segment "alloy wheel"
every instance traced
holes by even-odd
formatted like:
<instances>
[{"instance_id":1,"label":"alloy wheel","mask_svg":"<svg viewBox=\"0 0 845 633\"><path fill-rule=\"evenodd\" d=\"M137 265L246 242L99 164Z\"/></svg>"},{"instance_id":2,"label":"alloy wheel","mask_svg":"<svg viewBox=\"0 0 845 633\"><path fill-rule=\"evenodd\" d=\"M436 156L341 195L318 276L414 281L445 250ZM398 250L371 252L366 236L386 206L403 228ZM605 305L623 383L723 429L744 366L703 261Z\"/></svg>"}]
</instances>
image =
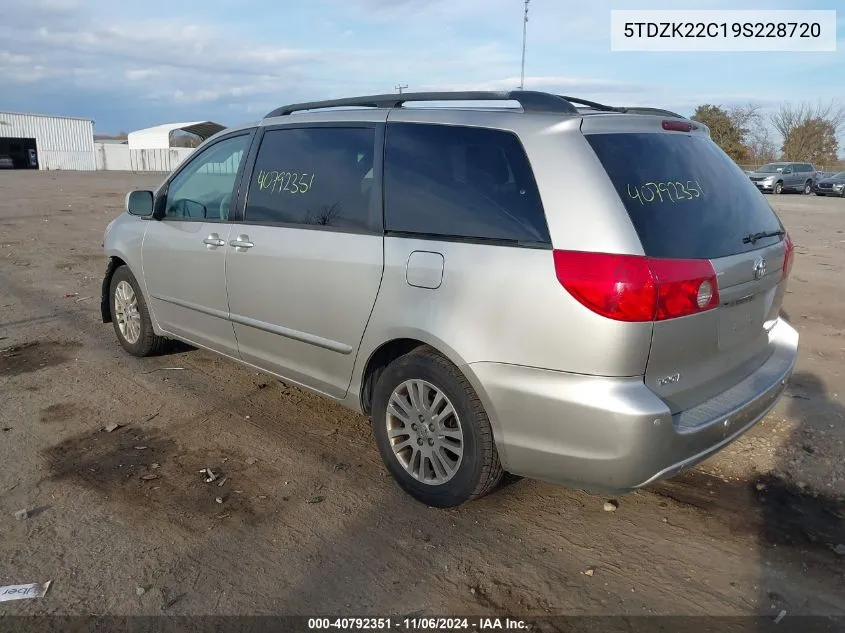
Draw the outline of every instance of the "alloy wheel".
<instances>
[{"instance_id":1,"label":"alloy wheel","mask_svg":"<svg viewBox=\"0 0 845 633\"><path fill-rule=\"evenodd\" d=\"M405 381L396 387L389 398L386 415L387 436L395 457L407 473L422 483L433 485L441 485L453 478L458 471L463 458L464 440L460 419L453 405L445 394L433 384L423 380L414 379Z\"/></svg>"}]
</instances>

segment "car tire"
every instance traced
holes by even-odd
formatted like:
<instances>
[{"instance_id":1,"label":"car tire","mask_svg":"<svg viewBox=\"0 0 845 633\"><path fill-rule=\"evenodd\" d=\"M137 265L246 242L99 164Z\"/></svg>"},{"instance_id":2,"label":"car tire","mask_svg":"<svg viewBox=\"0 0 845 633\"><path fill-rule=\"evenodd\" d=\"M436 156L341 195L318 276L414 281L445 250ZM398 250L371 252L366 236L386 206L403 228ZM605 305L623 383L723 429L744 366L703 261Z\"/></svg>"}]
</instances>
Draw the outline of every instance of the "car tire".
<instances>
[{"instance_id":1,"label":"car tire","mask_svg":"<svg viewBox=\"0 0 845 633\"><path fill-rule=\"evenodd\" d=\"M804 186L804 187L803 191L804 195L810 195L812 192L812 183L811 181L807 181Z\"/></svg>"},{"instance_id":2,"label":"car tire","mask_svg":"<svg viewBox=\"0 0 845 633\"><path fill-rule=\"evenodd\" d=\"M393 361L378 377L373 394L372 421L376 443L385 465L400 487L417 500L429 506L441 508L453 507L488 494L500 483L503 473L489 419L477 394L463 373L447 359L430 347L422 346Z\"/></svg>"},{"instance_id":3,"label":"car tire","mask_svg":"<svg viewBox=\"0 0 845 633\"><path fill-rule=\"evenodd\" d=\"M783 183L779 181L775 185L771 191L775 194L782 194L783 190Z\"/></svg>"},{"instance_id":4,"label":"car tire","mask_svg":"<svg viewBox=\"0 0 845 633\"><path fill-rule=\"evenodd\" d=\"M146 302L136 279L127 266L123 265L116 269L111 278L109 294L109 306L115 333L120 344L130 354L137 357L145 357L161 354L167 347L169 340L155 334Z\"/></svg>"}]
</instances>

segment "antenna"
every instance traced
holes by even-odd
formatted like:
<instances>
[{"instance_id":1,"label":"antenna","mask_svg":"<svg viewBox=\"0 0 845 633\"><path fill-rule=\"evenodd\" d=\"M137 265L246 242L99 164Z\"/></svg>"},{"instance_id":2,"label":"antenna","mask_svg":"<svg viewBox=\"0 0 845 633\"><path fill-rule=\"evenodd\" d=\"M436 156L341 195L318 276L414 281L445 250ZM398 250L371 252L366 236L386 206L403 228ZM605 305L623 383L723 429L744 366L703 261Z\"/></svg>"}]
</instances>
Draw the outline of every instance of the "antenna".
<instances>
[{"instance_id":1,"label":"antenna","mask_svg":"<svg viewBox=\"0 0 845 633\"><path fill-rule=\"evenodd\" d=\"M522 51L521 72L520 89L524 89L525 67L526 42L527 34L527 28L529 5L530 0L524 0L524 11L523 34Z\"/></svg>"},{"instance_id":2,"label":"antenna","mask_svg":"<svg viewBox=\"0 0 845 633\"><path fill-rule=\"evenodd\" d=\"M395 90L400 94L402 94L403 90L408 88L408 84L399 84L395 86Z\"/></svg>"}]
</instances>

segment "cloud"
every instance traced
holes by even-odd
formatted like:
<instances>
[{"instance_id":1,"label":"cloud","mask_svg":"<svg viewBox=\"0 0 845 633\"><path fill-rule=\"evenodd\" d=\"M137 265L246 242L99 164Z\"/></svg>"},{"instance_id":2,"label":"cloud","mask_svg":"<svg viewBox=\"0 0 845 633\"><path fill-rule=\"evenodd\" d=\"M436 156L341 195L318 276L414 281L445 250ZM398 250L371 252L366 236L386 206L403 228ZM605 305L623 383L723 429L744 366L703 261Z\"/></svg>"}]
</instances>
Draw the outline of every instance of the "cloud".
<instances>
[{"instance_id":1,"label":"cloud","mask_svg":"<svg viewBox=\"0 0 845 633\"><path fill-rule=\"evenodd\" d=\"M14 67L18 67L31 64L32 58L28 55L18 54L7 51L0 50L0 69Z\"/></svg>"},{"instance_id":2,"label":"cloud","mask_svg":"<svg viewBox=\"0 0 845 633\"><path fill-rule=\"evenodd\" d=\"M148 68L144 69L132 69L126 70L124 74L126 78L132 81L146 80L159 74L159 70L152 68Z\"/></svg>"},{"instance_id":3,"label":"cloud","mask_svg":"<svg viewBox=\"0 0 845 633\"><path fill-rule=\"evenodd\" d=\"M92 91L112 93L113 99L89 100L89 107L113 111L116 120L127 101L116 97L129 91L133 98L172 111L175 118L185 118L179 113L225 102L243 103L253 95L263 95L275 104L281 92L295 92L296 85L307 73L302 64L317 63L323 53L273 42L256 42L246 46L247 34L224 25L178 20L130 20L118 15L100 14L68 0L43 0L32 5L14 7L0 24L0 84L5 85L10 94L19 94L12 86L38 84L50 80L31 95L52 95L46 102L53 109L65 101L77 102ZM138 121L139 126L163 122L159 120ZM32 99L28 95L17 98L26 104Z\"/></svg>"},{"instance_id":4,"label":"cloud","mask_svg":"<svg viewBox=\"0 0 845 633\"><path fill-rule=\"evenodd\" d=\"M589 78L554 76L526 76L523 87L528 90L537 90L555 93L573 93L571 96L578 96L574 93L586 92L607 94L616 93L638 93L646 89L643 85L617 81ZM450 90L495 91L513 90L519 87L520 77L515 76L478 82L423 85L422 90Z\"/></svg>"},{"instance_id":5,"label":"cloud","mask_svg":"<svg viewBox=\"0 0 845 633\"><path fill-rule=\"evenodd\" d=\"M508 90L518 87L522 48L523 4L516 0L446 0L287 0L283 3L265 3L258 0L208 0L178 3L167 0L29 0L4 7L0 26L0 85L4 85L4 107L90 116L107 130L149 126L173 120L222 119L233 122L263 114L282 103L391 91L398 84L409 84L409 90L447 89ZM609 51L610 9L626 6L623 0L596 0L574 11L564 2L538 0L530 5L525 87L621 105L654 105L690 113L699 102L776 101L796 95L807 98L843 96L835 82L821 83L806 70L827 69L830 77L845 70L839 54L778 54L774 65L769 54L699 55L620 54ZM730 8L735 0L701 0L696 8ZM798 0L770 0L776 8L800 8ZM638 9L660 8L666 4L658 0L640 0Z\"/></svg>"}]
</instances>

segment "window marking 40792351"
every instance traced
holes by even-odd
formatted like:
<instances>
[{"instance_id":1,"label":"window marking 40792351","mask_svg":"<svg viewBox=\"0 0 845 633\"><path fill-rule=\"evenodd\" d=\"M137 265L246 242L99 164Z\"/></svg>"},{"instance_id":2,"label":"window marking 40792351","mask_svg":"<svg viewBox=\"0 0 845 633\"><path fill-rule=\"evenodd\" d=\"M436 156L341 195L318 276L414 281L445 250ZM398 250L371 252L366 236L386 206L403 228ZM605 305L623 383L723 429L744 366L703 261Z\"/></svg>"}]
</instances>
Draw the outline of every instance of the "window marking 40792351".
<instances>
[{"instance_id":1,"label":"window marking 40792351","mask_svg":"<svg viewBox=\"0 0 845 633\"><path fill-rule=\"evenodd\" d=\"M303 194L308 192L311 188L315 178L315 174L303 172L275 171L268 171L260 170L257 176L257 181L260 190L270 189L270 193L278 193L287 192L293 194Z\"/></svg>"},{"instance_id":2,"label":"window marking 40792351","mask_svg":"<svg viewBox=\"0 0 845 633\"><path fill-rule=\"evenodd\" d=\"M674 203L701 198L705 195L703 188L697 180L687 180L686 182L678 181L645 182L640 185L627 184L627 190L628 196L644 205L650 203L667 201Z\"/></svg>"}]
</instances>

